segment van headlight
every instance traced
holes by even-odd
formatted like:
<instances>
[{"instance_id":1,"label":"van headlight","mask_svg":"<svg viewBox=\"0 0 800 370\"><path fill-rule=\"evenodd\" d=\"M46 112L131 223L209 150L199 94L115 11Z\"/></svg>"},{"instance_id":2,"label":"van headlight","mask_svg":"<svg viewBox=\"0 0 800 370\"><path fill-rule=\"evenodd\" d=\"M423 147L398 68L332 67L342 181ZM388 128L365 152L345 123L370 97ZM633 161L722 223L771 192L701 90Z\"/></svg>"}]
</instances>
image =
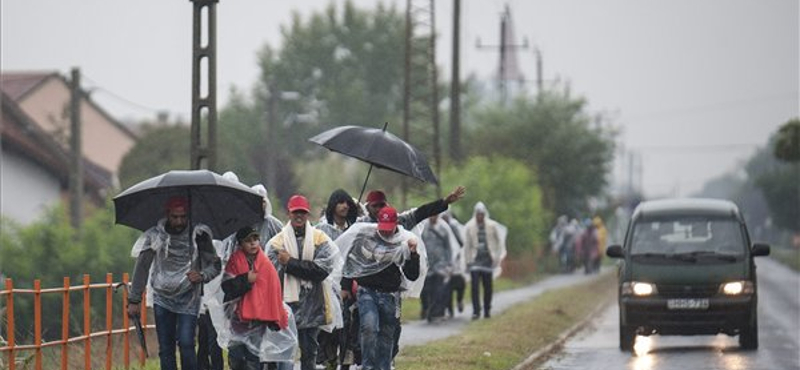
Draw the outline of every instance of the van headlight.
<instances>
[{"instance_id":1,"label":"van headlight","mask_svg":"<svg viewBox=\"0 0 800 370\"><path fill-rule=\"evenodd\" d=\"M644 282L627 282L623 283L622 288L622 295L648 296L653 295L657 293L657 290L655 284L648 283Z\"/></svg>"},{"instance_id":2,"label":"van headlight","mask_svg":"<svg viewBox=\"0 0 800 370\"><path fill-rule=\"evenodd\" d=\"M720 293L727 295L736 296L734 295L752 294L754 291L754 287L752 281L735 281L733 282L724 283L720 285Z\"/></svg>"}]
</instances>

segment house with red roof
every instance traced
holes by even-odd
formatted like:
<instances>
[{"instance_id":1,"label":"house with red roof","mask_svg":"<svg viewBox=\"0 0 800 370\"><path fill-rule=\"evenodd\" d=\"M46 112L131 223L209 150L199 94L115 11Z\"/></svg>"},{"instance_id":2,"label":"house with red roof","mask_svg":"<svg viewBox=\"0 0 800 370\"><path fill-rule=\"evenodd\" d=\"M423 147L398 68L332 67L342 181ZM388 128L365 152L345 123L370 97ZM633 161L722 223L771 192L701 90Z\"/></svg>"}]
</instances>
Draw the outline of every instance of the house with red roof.
<instances>
[{"instance_id":1,"label":"house with red roof","mask_svg":"<svg viewBox=\"0 0 800 370\"><path fill-rule=\"evenodd\" d=\"M56 72L4 72L0 76L0 91L2 95L2 119L0 123L0 186L0 213L17 221L25 223L35 220L45 209L54 205L60 200L67 202L68 193L70 164L70 85L67 79ZM123 157L135 144L137 139L133 132L116 120L90 99L88 95L82 93L80 107L85 200L100 205L108 194L118 187L118 171Z\"/></svg>"}]
</instances>

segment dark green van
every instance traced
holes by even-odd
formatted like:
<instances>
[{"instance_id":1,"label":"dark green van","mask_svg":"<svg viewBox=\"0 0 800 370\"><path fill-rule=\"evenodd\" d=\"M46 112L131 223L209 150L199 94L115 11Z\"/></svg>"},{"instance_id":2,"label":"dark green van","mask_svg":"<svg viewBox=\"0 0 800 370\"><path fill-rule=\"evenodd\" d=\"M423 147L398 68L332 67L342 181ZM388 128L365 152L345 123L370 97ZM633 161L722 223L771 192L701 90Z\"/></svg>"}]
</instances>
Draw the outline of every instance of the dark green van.
<instances>
[{"instance_id":1,"label":"dark green van","mask_svg":"<svg viewBox=\"0 0 800 370\"><path fill-rule=\"evenodd\" d=\"M620 313L619 346L622 351L632 351L636 335L711 335L722 333L733 336L738 334L740 346L746 349L758 349L757 292L756 268L752 257L769 255L770 247L764 244L751 244L744 220L735 204L729 201L708 199L665 199L643 202L636 208L629 223L623 246L613 245L608 247L606 253L610 257L620 259L618 300Z\"/></svg>"}]
</instances>

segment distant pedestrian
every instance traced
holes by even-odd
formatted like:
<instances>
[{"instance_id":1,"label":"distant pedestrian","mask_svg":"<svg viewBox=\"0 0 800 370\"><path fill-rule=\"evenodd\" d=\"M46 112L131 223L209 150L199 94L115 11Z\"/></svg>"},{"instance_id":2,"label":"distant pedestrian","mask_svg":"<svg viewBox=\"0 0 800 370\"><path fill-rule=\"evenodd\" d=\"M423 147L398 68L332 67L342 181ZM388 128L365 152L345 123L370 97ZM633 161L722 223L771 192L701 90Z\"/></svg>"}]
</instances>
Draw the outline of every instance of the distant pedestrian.
<instances>
[{"instance_id":1,"label":"distant pedestrian","mask_svg":"<svg viewBox=\"0 0 800 370\"><path fill-rule=\"evenodd\" d=\"M475 205L473 216L465 225L464 246L465 260L471 275L471 290L473 310L472 319L479 319L481 315L481 308L483 308L483 315L485 319L491 317L491 311L493 288L493 277L500 274L502 261L506 255L505 239L507 232L506 227L491 219L486 206L481 201ZM480 292L481 286L483 290L483 296L482 303Z\"/></svg>"},{"instance_id":2,"label":"distant pedestrian","mask_svg":"<svg viewBox=\"0 0 800 370\"><path fill-rule=\"evenodd\" d=\"M453 267L453 253L461 247L454 247L457 243L452 235L450 227L441 220L438 215L433 215L423 224L422 239L425 244L427 255L428 267L421 298L422 312L421 317L431 322L444 318L448 300L450 296L449 285Z\"/></svg>"}]
</instances>

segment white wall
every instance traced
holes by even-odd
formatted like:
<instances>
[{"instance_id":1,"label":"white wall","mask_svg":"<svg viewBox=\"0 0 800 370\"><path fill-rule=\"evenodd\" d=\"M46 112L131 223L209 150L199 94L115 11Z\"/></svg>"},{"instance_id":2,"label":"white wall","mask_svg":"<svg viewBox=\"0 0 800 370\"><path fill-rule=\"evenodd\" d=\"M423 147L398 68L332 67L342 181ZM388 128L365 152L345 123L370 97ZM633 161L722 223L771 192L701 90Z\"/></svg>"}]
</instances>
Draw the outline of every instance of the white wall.
<instances>
[{"instance_id":1,"label":"white wall","mask_svg":"<svg viewBox=\"0 0 800 370\"><path fill-rule=\"evenodd\" d=\"M0 156L0 214L13 219L23 224L30 223L43 215L45 210L57 204L60 199L60 185L58 179L37 164L13 152L3 150Z\"/></svg>"}]
</instances>

